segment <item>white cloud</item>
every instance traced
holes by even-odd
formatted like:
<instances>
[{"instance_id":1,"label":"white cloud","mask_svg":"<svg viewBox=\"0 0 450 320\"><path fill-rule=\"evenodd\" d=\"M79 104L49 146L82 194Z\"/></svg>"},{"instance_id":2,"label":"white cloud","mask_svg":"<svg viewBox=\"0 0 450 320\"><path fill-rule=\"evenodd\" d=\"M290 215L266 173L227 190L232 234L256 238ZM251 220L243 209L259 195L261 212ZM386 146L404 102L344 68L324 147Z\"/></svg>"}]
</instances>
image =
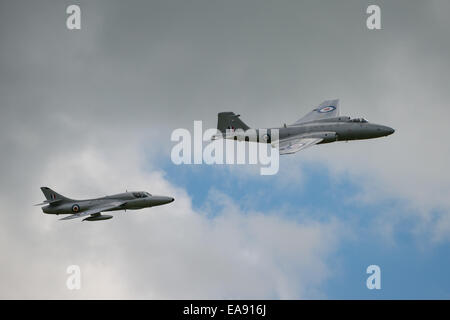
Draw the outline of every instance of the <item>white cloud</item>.
<instances>
[{"instance_id":1,"label":"white cloud","mask_svg":"<svg viewBox=\"0 0 450 320\"><path fill-rule=\"evenodd\" d=\"M312 221L294 222L280 215L261 212L243 212L238 204L222 193L212 192L207 200L224 208L212 218L209 213L193 210L187 191L168 183L163 172L155 170L147 171L144 166L140 143L136 142L118 150L115 146L97 145L77 148L76 154L58 153L48 154L49 159L39 172L33 173L31 166L27 172L34 186L32 198L39 202L41 196L37 181L44 182L63 194L75 198L101 196L106 193L121 192L124 187L146 190L154 194L173 195L177 201L169 205L137 211L117 212L112 220L101 222L58 221L58 217L43 214L38 207L32 207L23 195L14 190L3 194L3 211L11 213L2 217L0 246L6 254L2 255L0 279L3 285L0 294L2 298L181 298L300 298L323 297L320 287L332 274L326 262L339 243L340 227L336 221L321 223ZM82 290L70 292L65 286L67 265L80 265L82 273ZM124 141L115 139L120 144Z\"/></svg>"}]
</instances>

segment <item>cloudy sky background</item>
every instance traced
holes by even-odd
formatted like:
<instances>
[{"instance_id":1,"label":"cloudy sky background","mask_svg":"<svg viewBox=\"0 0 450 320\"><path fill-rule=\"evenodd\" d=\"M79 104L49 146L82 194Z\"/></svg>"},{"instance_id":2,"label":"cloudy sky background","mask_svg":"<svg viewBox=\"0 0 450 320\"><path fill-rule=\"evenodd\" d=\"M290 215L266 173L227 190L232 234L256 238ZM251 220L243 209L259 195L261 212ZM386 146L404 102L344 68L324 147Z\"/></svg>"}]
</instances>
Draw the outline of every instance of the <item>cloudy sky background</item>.
<instances>
[{"instance_id":1,"label":"cloudy sky background","mask_svg":"<svg viewBox=\"0 0 450 320\"><path fill-rule=\"evenodd\" d=\"M384 299L399 298L450 298L450 170L450 149L446 138L450 111L450 29L448 1L226 1L0 1L0 142L1 154L0 213L0 298L41 298L45 299L116 298L156 299L167 298L269 298L274 299L343 298ZM214 166L174 166L170 159L170 133L177 128L193 129L193 120L204 120L204 127L215 127L218 111L235 111L251 126L267 127L295 121L325 99L340 98L342 113L393 127L397 132L388 138L317 146L294 155L280 158L280 172L275 176L260 176L258 167ZM132 212L118 212L113 219L98 223L59 220L32 206L44 199L38 187L46 185L71 198L86 198L121 192L128 189L175 196L176 201L169 205ZM365 9L376 2L382 9L382 31L367 30ZM82 30L66 30L66 6L79 3L82 11ZM382 290L367 290L365 269L373 263L382 267ZM66 288L66 267L79 264L82 272L82 290L72 292Z\"/></svg>"}]
</instances>

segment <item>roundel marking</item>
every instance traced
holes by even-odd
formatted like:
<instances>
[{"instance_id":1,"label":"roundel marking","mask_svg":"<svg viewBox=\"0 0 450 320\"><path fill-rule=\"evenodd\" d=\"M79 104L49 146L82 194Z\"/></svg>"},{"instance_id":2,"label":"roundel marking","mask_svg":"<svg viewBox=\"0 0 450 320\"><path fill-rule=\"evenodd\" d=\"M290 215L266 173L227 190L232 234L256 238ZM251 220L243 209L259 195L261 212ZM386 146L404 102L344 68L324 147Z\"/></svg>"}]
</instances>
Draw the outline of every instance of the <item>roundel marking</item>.
<instances>
[{"instance_id":1,"label":"roundel marking","mask_svg":"<svg viewBox=\"0 0 450 320\"><path fill-rule=\"evenodd\" d=\"M324 107L323 107L317 110L320 113L325 113L330 112L335 110L337 108L334 106L326 106Z\"/></svg>"},{"instance_id":2,"label":"roundel marking","mask_svg":"<svg viewBox=\"0 0 450 320\"><path fill-rule=\"evenodd\" d=\"M75 212L79 212L80 210L80 209L79 205L75 204L72 206L72 211Z\"/></svg>"}]
</instances>

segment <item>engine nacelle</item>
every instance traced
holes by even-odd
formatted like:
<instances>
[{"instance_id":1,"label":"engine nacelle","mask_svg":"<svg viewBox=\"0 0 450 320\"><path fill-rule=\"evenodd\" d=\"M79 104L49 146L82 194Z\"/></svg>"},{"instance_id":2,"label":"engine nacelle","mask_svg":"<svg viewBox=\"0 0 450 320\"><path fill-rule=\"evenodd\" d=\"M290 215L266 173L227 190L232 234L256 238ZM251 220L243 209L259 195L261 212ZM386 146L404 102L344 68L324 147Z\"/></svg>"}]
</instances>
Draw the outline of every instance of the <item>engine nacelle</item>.
<instances>
[{"instance_id":1,"label":"engine nacelle","mask_svg":"<svg viewBox=\"0 0 450 320\"><path fill-rule=\"evenodd\" d=\"M334 142L338 140L338 135L335 133L337 132L317 132L303 137L314 138L319 138L324 139L319 143L327 143Z\"/></svg>"},{"instance_id":2,"label":"engine nacelle","mask_svg":"<svg viewBox=\"0 0 450 320\"><path fill-rule=\"evenodd\" d=\"M237 129L236 131L230 132L226 134L225 138L228 139L233 139L239 141L245 141L265 143L271 143L272 139L271 135L272 135L271 129L249 129L245 131L241 129Z\"/></svg>"}]
</instances>

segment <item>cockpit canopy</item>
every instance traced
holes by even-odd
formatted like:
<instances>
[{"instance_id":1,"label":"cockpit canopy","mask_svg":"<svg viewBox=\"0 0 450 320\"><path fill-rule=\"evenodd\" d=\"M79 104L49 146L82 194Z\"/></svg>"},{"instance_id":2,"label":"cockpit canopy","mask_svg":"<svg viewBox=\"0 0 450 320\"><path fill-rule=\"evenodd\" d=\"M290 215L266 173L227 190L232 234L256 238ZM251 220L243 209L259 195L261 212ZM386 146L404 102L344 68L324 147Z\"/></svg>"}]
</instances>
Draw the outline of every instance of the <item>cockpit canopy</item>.
<instances>
[{"instance_id":1,"label":"cockpit canopy","mask_svg":"<svg viewBox=\"0 0 450 320\"><path fill-rule=\"evenodd\" d=\"M349 122L365 123L369 122L365 119L363 118L353 118L355 119L351 119Z\"/></svg>"},{"instance_id":2,"label":"cockpit canopy","mask_svg":"<svg viewBox=\"0 0 450 320\"><path fill-rule=\"evenodd\" d=\"M149 197L152 195L146 192L134 192L132 193L135 198L144 198Z\"/></svg>"}]
</instances>

